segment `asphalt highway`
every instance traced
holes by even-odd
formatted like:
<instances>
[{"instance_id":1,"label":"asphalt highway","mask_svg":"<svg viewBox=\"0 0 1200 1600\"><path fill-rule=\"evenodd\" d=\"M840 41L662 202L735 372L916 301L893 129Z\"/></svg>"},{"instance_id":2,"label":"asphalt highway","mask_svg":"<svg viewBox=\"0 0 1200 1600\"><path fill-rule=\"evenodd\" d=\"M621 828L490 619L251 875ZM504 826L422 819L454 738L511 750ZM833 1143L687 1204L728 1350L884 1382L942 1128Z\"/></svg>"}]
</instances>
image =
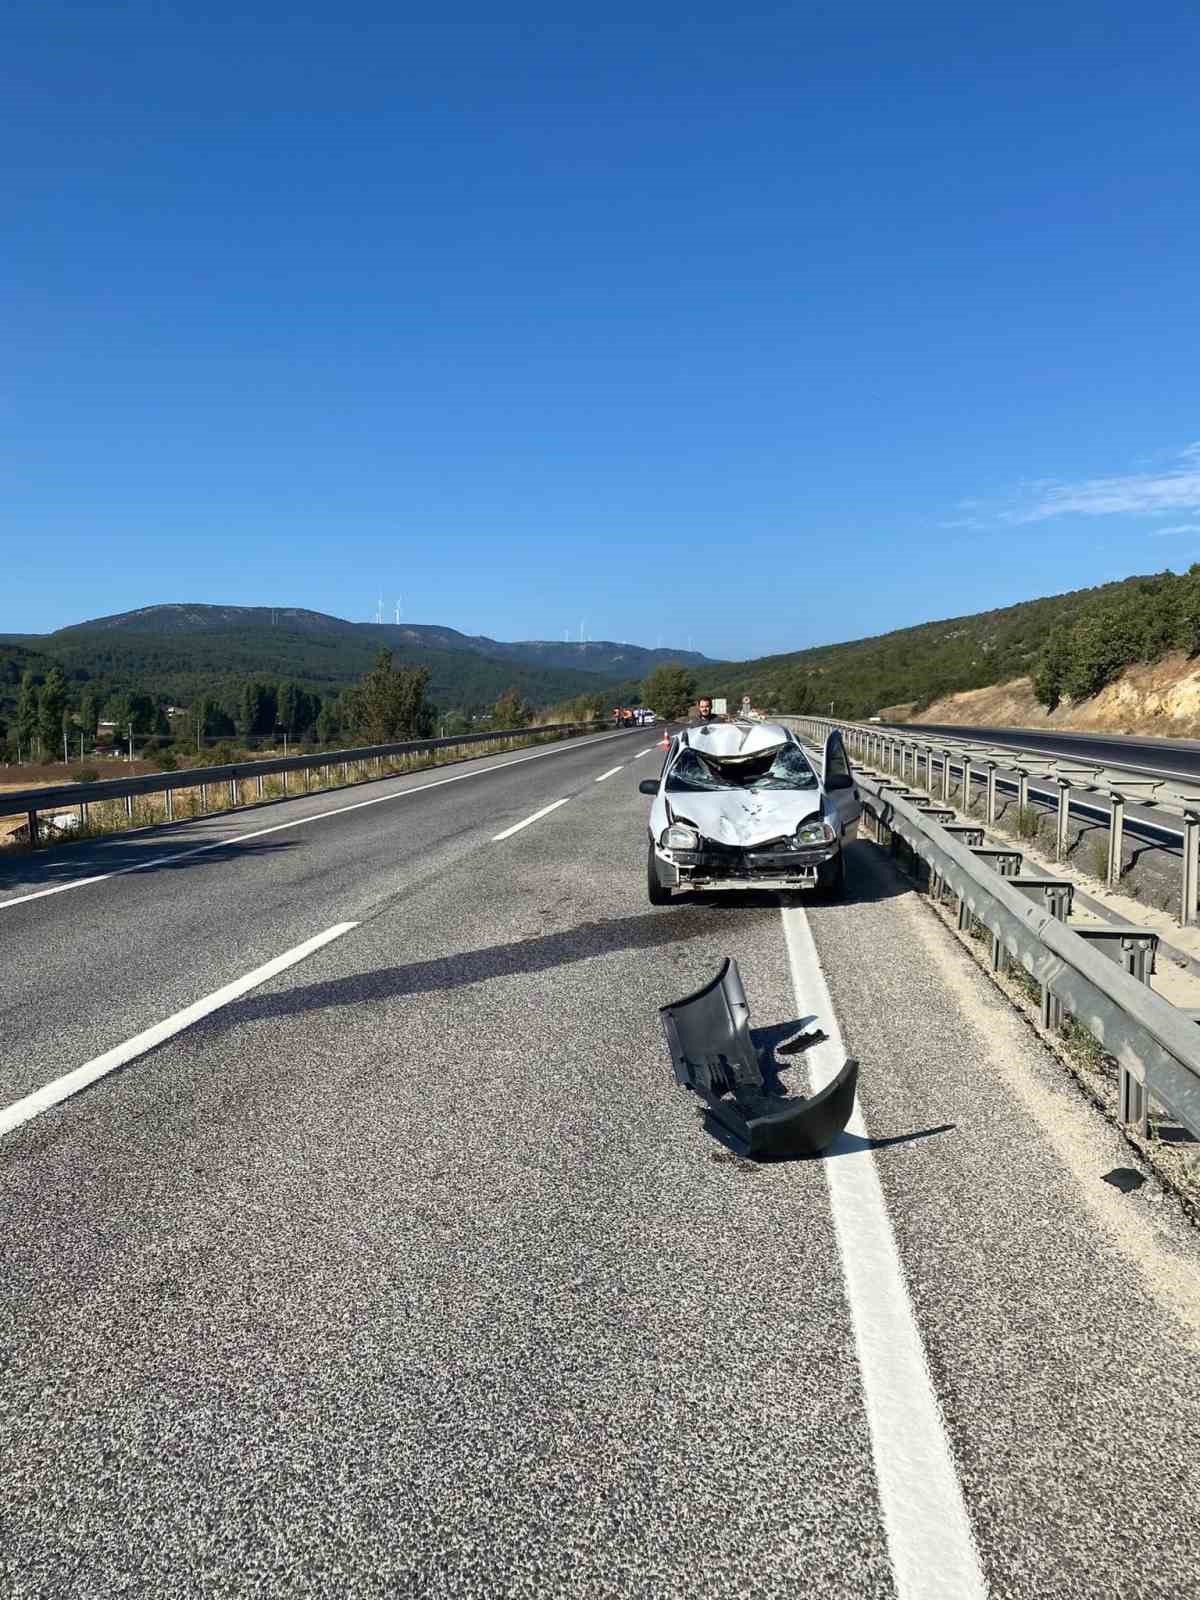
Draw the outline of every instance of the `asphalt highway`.
<instances>
[{"instance_id":1,"label":"asphalt highway","mask_svg":"<svg viewBox=\"0 0 1200 1600\"><path fill-rule=\"evenodd\" d=\"M1079 733L1054 729L1025 729L991 726L894 724L894 731L923 735L940 735L991 742L1001 747L1027 749L1038 754L1120 767L1188 784L1200 785L1200 741L1174 738L1155 739L1129 735Z\"/></svg>"},{"instance_id":2,"label":"asphalt highway","mask_svg":"<svg viewBox=\"0 0 1200 1600\"><path fill-rule=\"evenodd\" d=\"M455 767L4 864L0 877L0 1320L1 1593L23 1596L901 1596L1174 1596L1193 1591L1200 1506L1200 1245L1173 1209L953 937L871 844L854 845L846 901L784 905L772 896L646 904L644 777L659 766L654 737L644 730ZM859 1114L836 1148L821 1160L755 1168L717 1141L671 1076L656 1009L709 979L726 953L738 957L756 1024L792 1079L822 1083L849 1050L862 1060ZM814 1018L826 1041L799 1055L789 1043ZM63 1099L54 1085L90 1066L96 1081Z\"/></svg>"}]
</instances>

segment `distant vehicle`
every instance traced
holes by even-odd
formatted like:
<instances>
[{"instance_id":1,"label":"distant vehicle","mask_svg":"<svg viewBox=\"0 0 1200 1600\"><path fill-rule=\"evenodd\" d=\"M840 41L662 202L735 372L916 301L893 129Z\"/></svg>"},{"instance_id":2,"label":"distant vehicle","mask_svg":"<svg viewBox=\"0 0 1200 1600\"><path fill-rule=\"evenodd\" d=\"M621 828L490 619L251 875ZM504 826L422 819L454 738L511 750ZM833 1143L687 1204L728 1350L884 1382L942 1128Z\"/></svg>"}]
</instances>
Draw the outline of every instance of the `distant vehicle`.
<instances>
[{"instance_id":1,"label":"distant vehicle","mask_svg":"<svg viewBox=\"0 0 1200 1600\"><path fill-rule=\"evenodd\" d=\"M879 724L882 722L882 718L878 716L873 716L868 718L868 722L874 724Z\"/></svg>"},{"instance_id":2,"label":"distant vehicle","mask_svg":"<svg viewBox=\"0 0 1200 1600\"><path fill-rule=\"evenodd\" d=\"M654 797L648 824L648 898L655 906L669 903L676 891L819 889L836 898L845 888L844 844L855 838L863 807L840 732L832 730L826 740L820 776L794 734L779 724L739 721L685 729L671 739L660 777L642 780L639 791Z\"/></svg>"}]
</instances>

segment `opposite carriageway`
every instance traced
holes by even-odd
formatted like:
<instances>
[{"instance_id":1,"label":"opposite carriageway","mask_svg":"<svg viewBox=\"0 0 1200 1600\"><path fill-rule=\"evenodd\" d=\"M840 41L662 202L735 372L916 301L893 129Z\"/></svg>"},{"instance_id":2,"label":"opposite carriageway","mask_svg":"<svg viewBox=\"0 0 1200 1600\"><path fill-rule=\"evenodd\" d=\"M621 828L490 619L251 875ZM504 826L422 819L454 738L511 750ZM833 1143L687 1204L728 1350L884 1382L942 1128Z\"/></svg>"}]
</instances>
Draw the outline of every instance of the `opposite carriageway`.
<instances>
[{"instance_id":1,"label":"opposite carriageway","mask_svg":"<svg viewBox=\"0 0 1200 1600\"><path fill-rule=\"evenodd\" d=\"M965 811L979 813L990 827L996 825L1000 794L1015 798L1019 816L1035 805L1055 815L1055 858L1062 862L1070 852L1072 819L1107 829L1104 877L1111 888L1118 887L1127 868L1125 844L1129 835L1178 857L1178 914L1182 926L1200 921L1200 770L1194 781L1188 777L1188 765L1200 766L1200 748L1183 742L1127 745L1116 740L1052 735L1063 747L1057 750L1036 746L1037 731L991 730L991 737L978 739L934 729L834 723L825 718L806 717L789 719L814 731L841 725L854 757L904 781L922 782L933 797L947 801L954 783Z\"/></svg>"}]
</instances>

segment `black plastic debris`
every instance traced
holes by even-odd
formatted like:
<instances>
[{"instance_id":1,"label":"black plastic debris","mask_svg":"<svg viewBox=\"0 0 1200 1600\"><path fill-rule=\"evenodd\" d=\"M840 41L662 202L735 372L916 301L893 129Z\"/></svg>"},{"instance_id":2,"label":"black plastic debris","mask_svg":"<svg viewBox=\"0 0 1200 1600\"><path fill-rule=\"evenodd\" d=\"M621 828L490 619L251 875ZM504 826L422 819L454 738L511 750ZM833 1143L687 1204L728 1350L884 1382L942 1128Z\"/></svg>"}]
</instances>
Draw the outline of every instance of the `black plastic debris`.
<instances>
[{"instance_id":1,"label":"black plastic debris","mask_svg":"<svg viewBox=\"0 0 1200 1600\"><path fill-rule=\"evenodd\" d=\"M817 1094L806 1098L783 1098L771 1093L760 1057L750 1033L749 1008L736 962L726 957L715 978L697 992L660 1010L677 1080L703 1098L712 1116L742 1147L749 1157L760 1160L816 1155L827 1148L845 1128L853 1109L858 1073L858 1061L849 1057L835 1079Z\"/></svg>"}]
</instances>

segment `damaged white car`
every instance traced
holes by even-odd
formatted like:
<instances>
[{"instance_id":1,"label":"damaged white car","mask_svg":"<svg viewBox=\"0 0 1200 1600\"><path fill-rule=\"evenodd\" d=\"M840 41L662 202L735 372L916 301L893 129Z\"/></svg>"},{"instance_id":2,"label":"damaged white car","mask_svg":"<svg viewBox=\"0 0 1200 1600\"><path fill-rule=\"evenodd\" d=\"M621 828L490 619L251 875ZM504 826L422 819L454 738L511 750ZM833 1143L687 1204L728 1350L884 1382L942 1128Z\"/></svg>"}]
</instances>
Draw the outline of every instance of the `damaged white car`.
<instances>
[{"instance_id":1,"label":"damaged white car","mask_svg":"<svg viewBox=\"0 0 1200 1600\"><path fill-rule=\"evenodd\" d=\"M844 845L855 836L863 808L840 733L835 730L828 735L820 774L791 730L769 722L734 721L686 729L672 739L659 779L642 780L639 789L655 797L649 816L648 893L651 904L667 904L677 891L820 889L835 897L845 889Z\"/></svg>"}]
</instances>

